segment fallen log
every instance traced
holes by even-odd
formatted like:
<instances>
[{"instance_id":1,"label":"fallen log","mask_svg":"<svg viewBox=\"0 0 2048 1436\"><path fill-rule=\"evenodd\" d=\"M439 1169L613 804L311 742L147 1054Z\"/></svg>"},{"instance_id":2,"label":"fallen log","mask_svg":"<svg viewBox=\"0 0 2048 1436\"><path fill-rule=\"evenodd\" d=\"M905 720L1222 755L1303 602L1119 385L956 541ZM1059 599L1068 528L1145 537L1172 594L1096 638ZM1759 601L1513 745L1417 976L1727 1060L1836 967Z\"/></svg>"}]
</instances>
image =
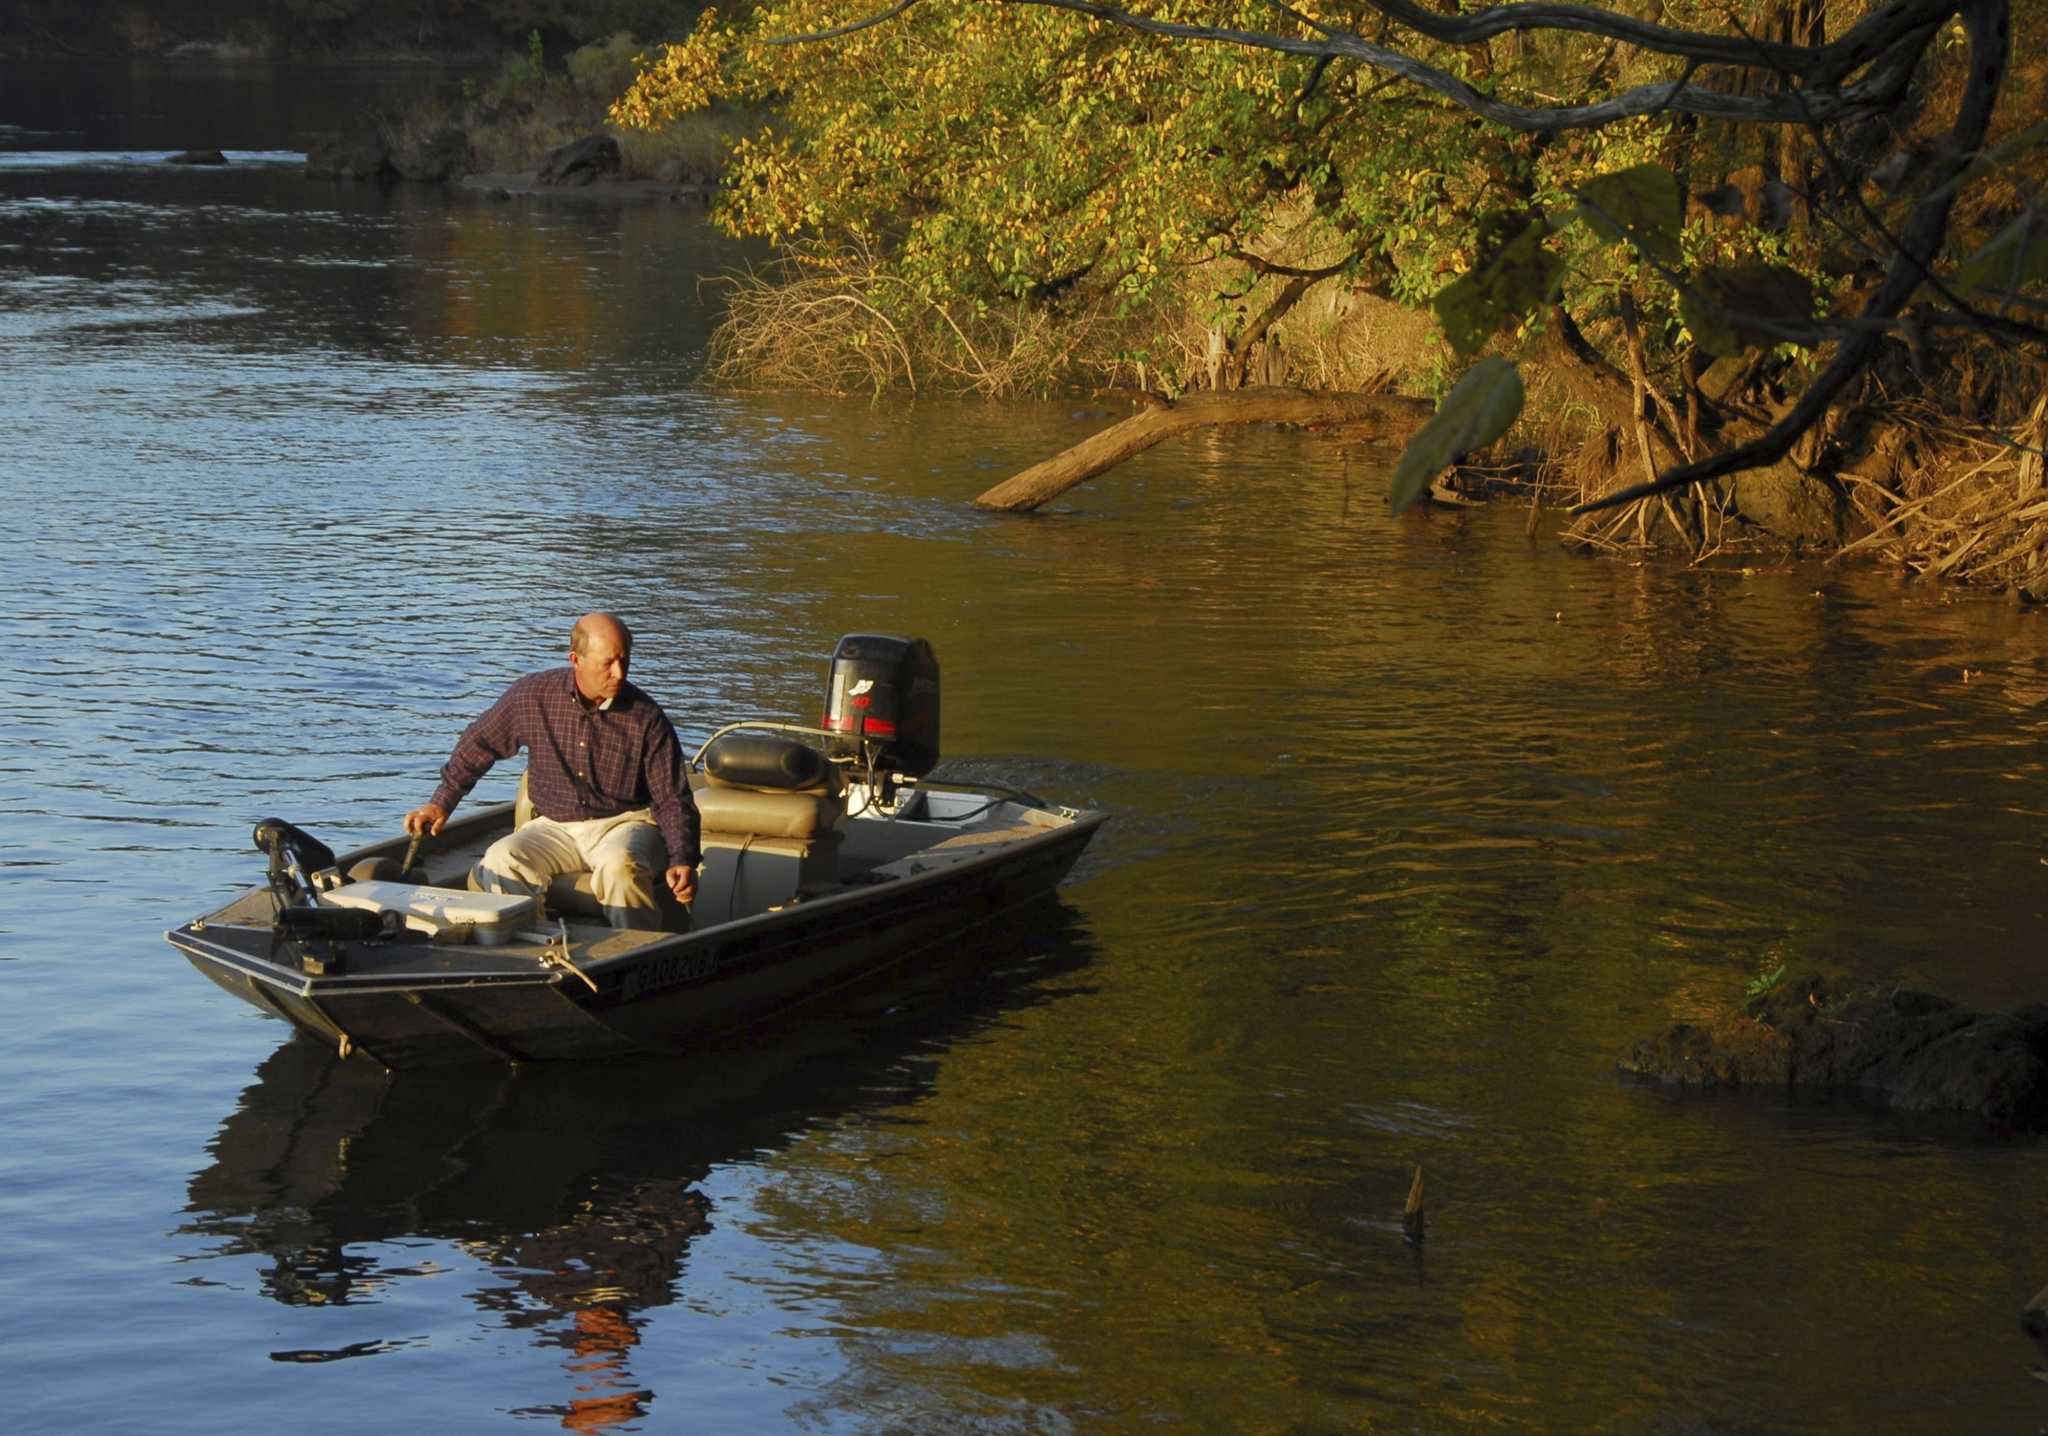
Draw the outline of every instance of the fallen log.
<instances>
[{"instance_id":1,"label":"fallen log","mask_svg":"<svg viewBox=\"0 0 2048 1436\"><path fill-rule=\"evenodd\" d=\"M1429 400L1384 394L1320 393L1291 388L1272 387L1189 394L1172 401L1163 400L985 491L974 501L980 507L1016 513L1035 509L1076 485L1098 475L1171 436L1196 428L1245 423L1343 424L1361 431L1361 438L1404 442L1435 410Z\"/></svg>"}]
</instances>

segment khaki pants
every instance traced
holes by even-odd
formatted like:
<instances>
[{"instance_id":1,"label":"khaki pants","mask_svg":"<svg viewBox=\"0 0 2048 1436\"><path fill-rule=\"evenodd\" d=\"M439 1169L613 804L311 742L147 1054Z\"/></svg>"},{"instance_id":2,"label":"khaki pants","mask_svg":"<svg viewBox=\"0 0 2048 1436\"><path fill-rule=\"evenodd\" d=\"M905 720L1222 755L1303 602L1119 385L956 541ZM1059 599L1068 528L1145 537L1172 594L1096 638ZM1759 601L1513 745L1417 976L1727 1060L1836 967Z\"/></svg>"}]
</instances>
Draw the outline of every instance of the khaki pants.
<instances>
[{"instance_id":1,"label":"khaki pants","mask_svg":"<svg viewBox=\"0 0 2048 1436\"><path fill-rule=\"evenodd\" d=\"M668 927L662 896L668 863L665 842L648 808L599 819L565 823L538 816L491 845L471 875L472 884L482 891L546 896L550 882L557 876L590 871L594 893L612 927L658 929Z\"/></svg>"}]
</instances>

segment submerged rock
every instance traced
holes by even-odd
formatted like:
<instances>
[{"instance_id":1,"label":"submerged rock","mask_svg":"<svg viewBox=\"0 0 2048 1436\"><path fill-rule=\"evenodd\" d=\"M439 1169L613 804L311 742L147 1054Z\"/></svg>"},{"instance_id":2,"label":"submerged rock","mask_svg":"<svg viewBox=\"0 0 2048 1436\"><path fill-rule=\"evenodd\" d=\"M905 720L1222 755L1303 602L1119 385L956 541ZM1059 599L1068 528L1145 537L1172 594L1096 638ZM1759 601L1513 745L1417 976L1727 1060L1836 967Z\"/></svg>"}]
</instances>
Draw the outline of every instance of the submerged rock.
<instances>
[{"instance_id":1,"label":"submerged rock","mask_svg":"<svg viewBox=\"0 0 2048 1436\"><path fill-rule=\"evenodd\" d=\"M1783 982L1732 1016L1708 1025L1680 1023L1636 1045L1618 1064L1626 1072L1671 1083L1700 1086L1734 1085L1856 1089L1881 1096L1905 1111L1972 1113L2000 1127L2033 1132L2048 1128L2048 1006L2031 1007L2012 1014L1975 1014L1935 995L1890 988L1831 991L1823 978Z\"/></svg>"}]
</instances>

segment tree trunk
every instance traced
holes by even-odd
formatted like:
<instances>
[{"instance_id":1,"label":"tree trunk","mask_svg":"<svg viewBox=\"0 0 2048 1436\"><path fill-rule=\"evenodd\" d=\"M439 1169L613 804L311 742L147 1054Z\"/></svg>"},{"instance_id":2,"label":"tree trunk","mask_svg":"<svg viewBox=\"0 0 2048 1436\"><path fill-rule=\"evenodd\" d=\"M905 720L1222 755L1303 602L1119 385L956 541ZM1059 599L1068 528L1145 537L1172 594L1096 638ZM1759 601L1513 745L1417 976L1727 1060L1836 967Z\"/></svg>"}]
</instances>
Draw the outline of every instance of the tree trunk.
<instances>
[{"instance_id":1,"label":"tree trunk","mask_svg":"<svg viewBox=\"0 0 2048 1436\"><path fill-rule=\"evenodd\" d=\"M1553 308L1545 340L1550 372L1575 399L1593 409L1603 427L1620 435L1636 434L1641 424L1641 439L1649 447L1652 464L1660 470L1684 462L1685 456L1657 417L1641 415L1636 388L1628 376L1623 375L1588 343L1573 320L1560 308Z\"/></svg>"},{"instance_id":2,"label":"tree trunk","mask_svg":"<svg viewBox=\"0 0 2048 1436\"><path fill-rule=\"evenodd\" d=\"M1259 422L1303 424L1338 423L1366 430L1369 437L1405 441L1435 410L1429 400L1384 394L1318 393L1289 388L1252 388L1228 392L1192 394L1149 408L1098 433L1053 458L1030 467L981 494L974 502L980 507L1013 512L1029 511L1175 434L1202 427Z\"/></svg>"}]
</instances>

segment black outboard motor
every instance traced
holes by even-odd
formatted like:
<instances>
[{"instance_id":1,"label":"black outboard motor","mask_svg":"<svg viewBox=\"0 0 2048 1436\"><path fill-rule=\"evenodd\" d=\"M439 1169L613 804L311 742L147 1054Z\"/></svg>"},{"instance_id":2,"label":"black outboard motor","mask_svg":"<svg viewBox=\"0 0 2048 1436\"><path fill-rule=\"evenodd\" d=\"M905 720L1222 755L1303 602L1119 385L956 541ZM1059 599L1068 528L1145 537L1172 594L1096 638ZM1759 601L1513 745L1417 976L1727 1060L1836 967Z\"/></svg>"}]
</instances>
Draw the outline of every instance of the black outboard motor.
<instances>
[{"instance_id":1,"label":"black outboard motor","mask_svg":"<svg viewBox=\"0 0 2048 1436\"><path fill-rule=\"evenodd\" d=\"M868 763L877 775L918 777L929 773L939 760L940 674L935 652L928 640L888 635L847 635L837 643L829 671L823 727L835 735L829 746L832 756Z\"/></svg>"}]
</instances>

